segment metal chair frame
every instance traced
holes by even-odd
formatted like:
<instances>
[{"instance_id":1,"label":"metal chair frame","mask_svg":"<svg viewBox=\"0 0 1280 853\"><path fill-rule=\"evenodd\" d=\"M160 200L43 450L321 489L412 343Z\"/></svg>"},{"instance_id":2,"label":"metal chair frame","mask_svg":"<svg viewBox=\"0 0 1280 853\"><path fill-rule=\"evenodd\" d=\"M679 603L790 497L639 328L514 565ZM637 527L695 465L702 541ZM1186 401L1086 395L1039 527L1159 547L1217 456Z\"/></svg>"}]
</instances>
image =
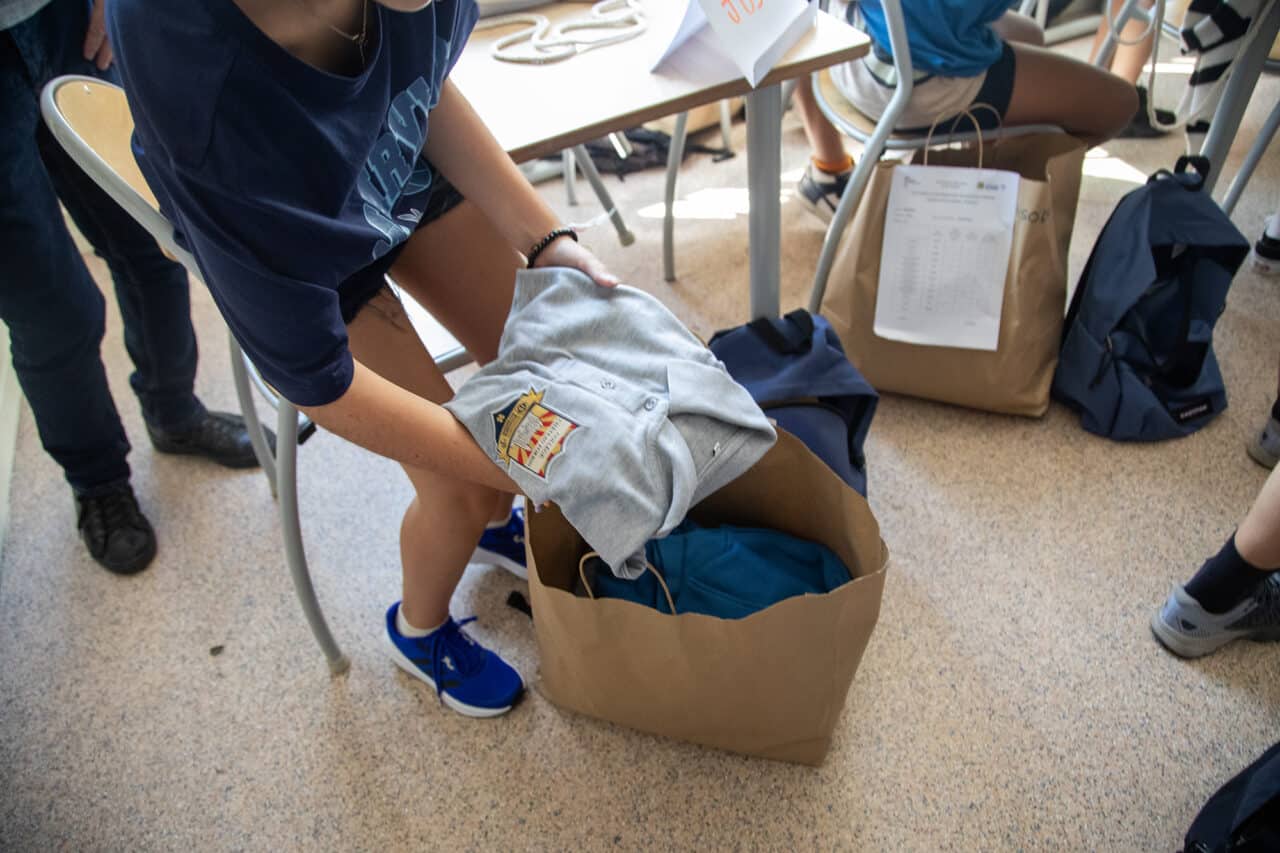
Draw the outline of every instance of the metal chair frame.
<instances>
[{"instance_id":1,"label":"metal chair frame","mask_svg":"<svg viewBox=\"0 0 1280 853\"><path fill-rule=\"evenodd\" d=\"M232 335L228 335L234 386L255 453L278 505L286 561L304 616L334 675L347 671L350 662L331 634L315 593L307 563L300 524L296 476L298 440L314 428L308 419L265 384ZM148 188L132 185L117 169L116 165L107 161L67 116L62 105L62 95L78 87L82 97L119 98L118 104L107 107L121 111L128 124L114 130L131 133L132 125L122 91L116 86L90 77L71 75L54 78L43 90L41 102L43 117L53 135L73 159L120 206L155 238L164 251L198 279L200 270L191 254L176 243L172 225L160 212ZM255 384L277 413L277 451L272 454L254 403L253 388ZM468 355L459 347L437 361L445 370L469 360ZM126 138L120 150L129 150Z\"/></svg>"}]
</instances>

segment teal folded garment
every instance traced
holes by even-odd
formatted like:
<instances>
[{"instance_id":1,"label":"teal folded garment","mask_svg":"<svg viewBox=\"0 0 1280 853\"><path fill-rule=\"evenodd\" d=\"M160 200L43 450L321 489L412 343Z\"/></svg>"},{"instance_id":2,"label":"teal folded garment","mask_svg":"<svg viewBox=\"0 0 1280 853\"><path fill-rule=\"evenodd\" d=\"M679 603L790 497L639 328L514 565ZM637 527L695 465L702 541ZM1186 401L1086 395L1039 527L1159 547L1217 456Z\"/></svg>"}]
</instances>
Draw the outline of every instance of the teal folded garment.
<instances>
[{"instance_id":1,"label":"teal folded garment","mask_svg":"<svg viewBox=\"0 0 1280 853\"><path fill-rule=\"evenodd\" d=\"M820 544L768 529L727 526L706 528L687 521L669 535L646 544L646 558L667 583L677 613L699 613L727 619L742 618L796 595L827 593L852 580L849 571L830 549ZM647 572L634 581L617 578L601 564L592 586L596 596L628 600L670 613L666 596L653 572Z\"/></svg>"}]
</instances>

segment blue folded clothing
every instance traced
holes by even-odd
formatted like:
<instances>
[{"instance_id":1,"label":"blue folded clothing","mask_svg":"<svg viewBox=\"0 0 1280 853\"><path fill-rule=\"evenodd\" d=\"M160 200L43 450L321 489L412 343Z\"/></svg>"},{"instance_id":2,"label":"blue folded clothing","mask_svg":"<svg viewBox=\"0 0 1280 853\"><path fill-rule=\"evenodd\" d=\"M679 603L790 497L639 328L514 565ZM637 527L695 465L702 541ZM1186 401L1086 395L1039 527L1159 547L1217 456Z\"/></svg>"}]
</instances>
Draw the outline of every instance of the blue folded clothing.
<instances>
[{"instance_id":1,"label":"blue folded clothing","mask_svg":"<svg viewBox=\"0 0 1280 853\"><path fill-rule=\"evenodd\" d=\"M823 545L772 530L726 526L705 528L687 521L663 538L652 540L645 547L646 559L665 580L677 613L699 613L727 619L743 618L796 595L827 593L852 580L850 572L831 550ZM595 572L592 588L596 597L625 599L666 612L672 612L667 597L653 572L646 572L635 580L619 579L606 569Z\"/></svg>"}]
</instances>

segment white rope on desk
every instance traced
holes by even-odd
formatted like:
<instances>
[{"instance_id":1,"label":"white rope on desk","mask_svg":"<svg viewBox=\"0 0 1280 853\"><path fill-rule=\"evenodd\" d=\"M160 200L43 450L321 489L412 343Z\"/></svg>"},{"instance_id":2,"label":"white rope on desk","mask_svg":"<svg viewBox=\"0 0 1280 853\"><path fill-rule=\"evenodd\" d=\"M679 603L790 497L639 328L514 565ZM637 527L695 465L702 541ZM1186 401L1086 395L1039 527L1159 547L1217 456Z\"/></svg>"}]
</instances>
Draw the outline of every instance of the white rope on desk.
<instances>
[{"instance_id":1,"label":"white rope on desk","mask_svg":"<svg viewBox=\"0 0 1280 853\"><path fill-rule=\"evenodd\" d=\"M523 24L526 28L498 39L492 46L491 55L498 60L522 64L547 64L562 61L584 52L635 38L647 30L647 20L638 0L602 0L594 3L587 16L572 19L552 26L548 18L540 14L522 13L482 19L474 29L478 31ZM616 33L587 38L577 37L569 34L586 31L604 31L622 30ZM529 41L533 52L521 52L517 46Z\"/></svg>"}]
</instances>

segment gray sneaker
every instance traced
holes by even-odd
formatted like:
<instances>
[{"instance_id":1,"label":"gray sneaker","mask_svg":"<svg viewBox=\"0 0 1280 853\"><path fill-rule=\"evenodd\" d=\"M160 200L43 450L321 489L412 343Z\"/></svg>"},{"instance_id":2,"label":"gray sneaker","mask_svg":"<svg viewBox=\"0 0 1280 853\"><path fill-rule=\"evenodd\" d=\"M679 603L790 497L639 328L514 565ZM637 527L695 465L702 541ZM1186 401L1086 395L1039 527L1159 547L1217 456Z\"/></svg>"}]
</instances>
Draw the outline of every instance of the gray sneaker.
<instances>
[{"instance_id":1,"label":"gray sneaker","mask_svg":"<svg viewBox=\"0 0 1280 853\"><path fill-rule=\"evenodd\" d=\"M1254 595L1225 614L1210 614L1180 586L1175 587L1163 607L1152 616L1151 629L1157 640L1172 653L1184 658L1195 658L1208 654L1237 639L1248 639L1256 641L1280 641L1280 573L1272 573L1259 587Z\"/></svg>"},{"instance_id":2,"label":"gray sneaker","mask_svg":"<svg viewBox=\"0 0 1280 853\"><path fill-rule=\"evenodd\" d=\"M1270 416L1267 422L1247 447L1248 454L1254 461L1268 469L1274 468L1280 459L1280 422Z\"/></svg>"}]
</instances>

